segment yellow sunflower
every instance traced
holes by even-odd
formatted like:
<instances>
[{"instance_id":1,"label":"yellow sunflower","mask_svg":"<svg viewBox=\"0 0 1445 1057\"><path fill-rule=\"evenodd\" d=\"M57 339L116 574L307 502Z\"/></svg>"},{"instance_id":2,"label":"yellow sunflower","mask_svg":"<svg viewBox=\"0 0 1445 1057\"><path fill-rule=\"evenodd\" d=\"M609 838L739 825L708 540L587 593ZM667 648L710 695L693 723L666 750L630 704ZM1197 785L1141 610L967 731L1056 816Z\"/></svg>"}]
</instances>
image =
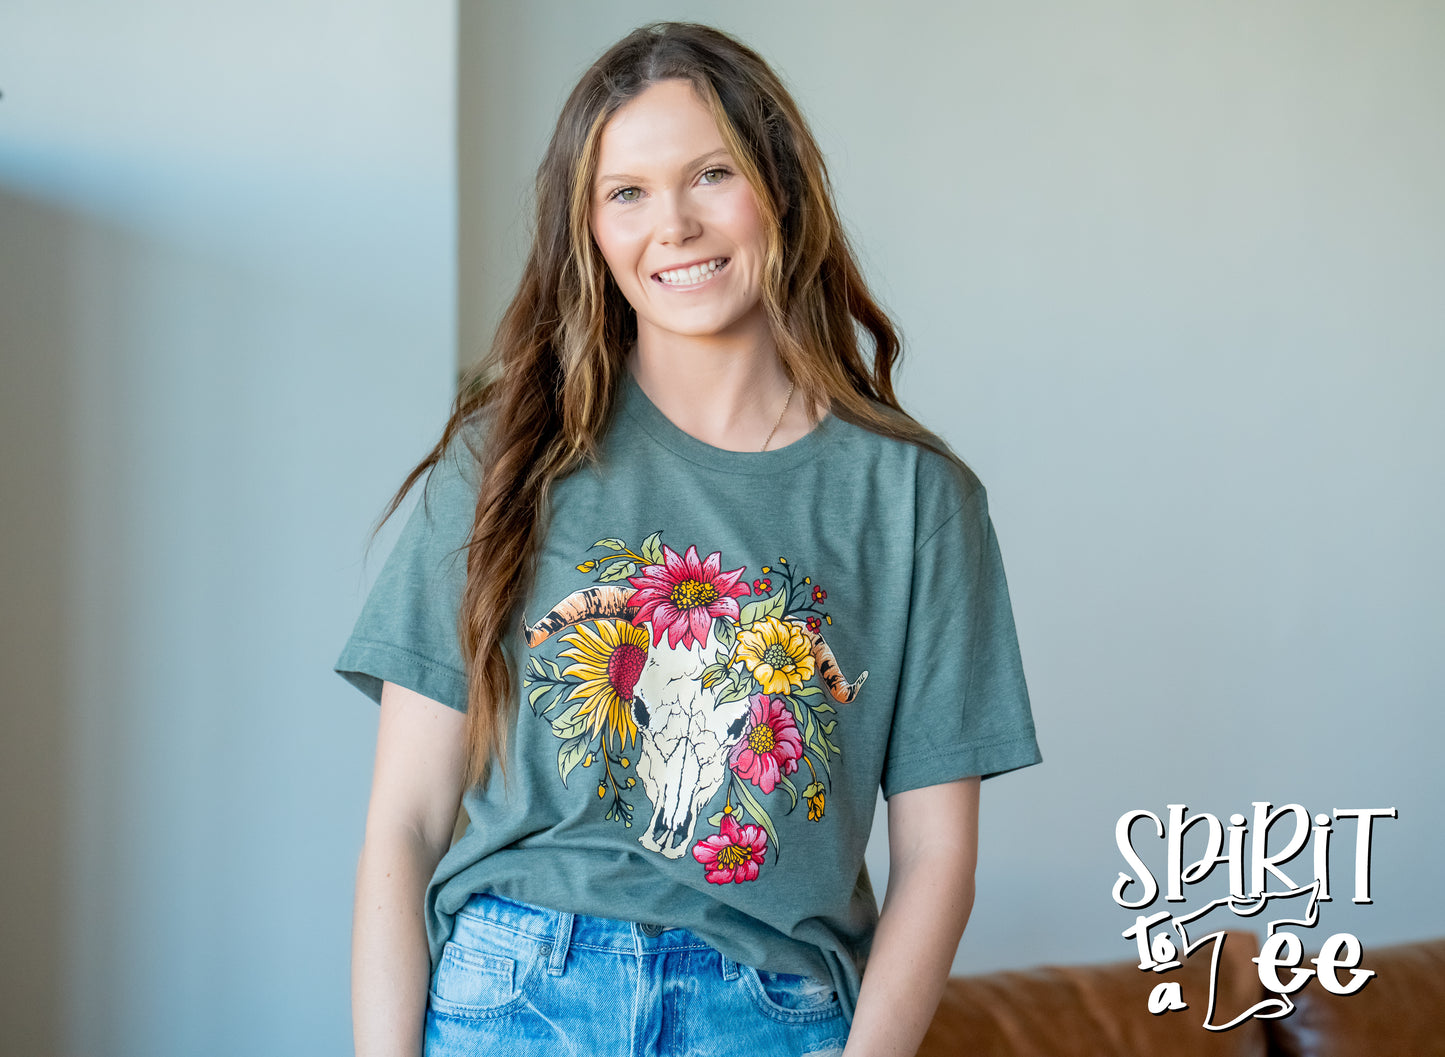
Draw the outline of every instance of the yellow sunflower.
<instances>
[{"instance_id":1,"label":"yellow sunflower","mask_svg":"<svg viewBox=\"0 0 1445 1057\"><path fill-rule=\"evenodd\" d=\"M806 683L814 675L815 665L810 641L799 624L768 617L739 633L737 655L743 661L752 675L768 694L783 694Z\"/></svg>"},{"instance_id":2,"label":"yellow sunflower","mask_svg":"<svg viewBox=\"0 0 1445 1057\"><path fill-rule=\"evenodd\" d=\"M598 620L592 623L596 631L584 624L578 624L561 640L572 648L559 651L558 656L576 661L563 671L565 676L581 678L581 683L568 697L584 701L578 715L588 716L588 732L594 736L600 731L616 731L624 746L636 741L637 729L631 711L634 689L645 664L649 643L647 629L619 620Z\"/></svg>"}]
</instances>

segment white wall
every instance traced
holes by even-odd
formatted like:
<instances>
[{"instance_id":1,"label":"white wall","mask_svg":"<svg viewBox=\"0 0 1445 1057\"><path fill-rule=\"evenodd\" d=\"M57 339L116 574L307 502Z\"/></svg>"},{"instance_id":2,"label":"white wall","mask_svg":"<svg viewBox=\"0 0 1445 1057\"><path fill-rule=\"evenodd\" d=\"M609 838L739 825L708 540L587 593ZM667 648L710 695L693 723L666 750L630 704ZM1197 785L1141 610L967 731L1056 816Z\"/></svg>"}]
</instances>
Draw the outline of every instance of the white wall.
<instances>
[{"instance_id":1,"label":"white wall","mask_svg":"<svg viewBox=\"0 0 1445 1057\"><path fill-rule=\"evenodd\" d=\"M1430 3L891 3L634 2L587 6L556 1L461 7L462 350L482 347L522 263L529 183L559 106L581 70L616 37L652 18L696 18L740 34L780 68L815 125L870 279L904 329L909 354L900 389L906 406L949 438L986 481L1008 568L1046 765L985 786L979 901L956 970L1133 956L1119 932L1133 920L1108 895L1121 868L1112 828L1122 812L1179 802L1226 817L1260 799L1310 808L1398 806L1401 818L1378 828L1373 907L1329 906L1322 932L1354 930L1366 946L1445 932L1439 747L1445 739L1445 560L1438 545L1445 516L1445 312L1445 9ZM1351 834L1334 851L1337 891L1351 882ZM876 882L885 871L881 841L872 854ZM1225 894L1216 876L1201 898Z\"/></svg>"},{"instance_id":2,"label":"white wall","mask_svg":"<svg viewBox=\"0 0 1445 1057\"><path fill-rule=\"evenodd\" d=\"M0 450L5 691L1 714L0 1019L5 1053L164 1056L348 1053L348 946L353 872L365 808L377 710L328 671L362 598L366 528L442 424L455 372L454 6L447 2L100 3L8 2L0 12Z\"/></svg>"}]
</instances>

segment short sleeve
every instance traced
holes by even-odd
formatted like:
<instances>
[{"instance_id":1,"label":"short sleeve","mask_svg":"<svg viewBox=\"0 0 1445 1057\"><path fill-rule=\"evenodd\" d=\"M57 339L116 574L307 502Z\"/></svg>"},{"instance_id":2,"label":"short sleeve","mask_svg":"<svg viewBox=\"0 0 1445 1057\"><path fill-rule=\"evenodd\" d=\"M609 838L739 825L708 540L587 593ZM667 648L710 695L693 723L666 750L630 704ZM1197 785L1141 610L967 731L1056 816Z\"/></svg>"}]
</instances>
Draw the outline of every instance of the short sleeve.
<instances>
[{"instance_id":1,"label":"short sleeve","mask_svg":"<svg viewBox=\"0 0 1445 1057\"><path fill-rule=\"evenodd\" d=\"M422 492L366 600L352 632L334 667L337 673L379 703L384 681L396 683L459 711L466 711L467 690L465 668L458 640L458 619L466 570L466 548L475 512L476 493L471 473L462 466L470 457L465 445L458 443L433 467Z\"/></svg>"},{"instance_id":2,"label":"short sleeve","mask_svg":"<svg viewBox=\"0 0 1445 1057\"><path fill-rule=\"evenodd\" d=\"M882 780L884 795L977 775L989 777L1040 761L1004 570L983 487L969 474L971 486L958 508L917 544L900 682Z\"/></svg>"}]
</instances>

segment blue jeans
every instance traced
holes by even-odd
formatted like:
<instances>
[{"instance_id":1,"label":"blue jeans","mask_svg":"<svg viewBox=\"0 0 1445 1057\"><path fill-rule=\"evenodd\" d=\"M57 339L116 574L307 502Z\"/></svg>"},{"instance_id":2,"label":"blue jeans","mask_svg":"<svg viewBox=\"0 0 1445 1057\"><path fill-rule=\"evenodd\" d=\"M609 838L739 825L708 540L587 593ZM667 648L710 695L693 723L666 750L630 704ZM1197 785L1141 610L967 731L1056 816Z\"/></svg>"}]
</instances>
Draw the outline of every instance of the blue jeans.
<instances>
[{"instance_id":1,"label":"blue jeans","mask_svg":"<svg viewBox=\"0 0 1445 1057\"><path fill-rule=\"evenodd\" d=\"M553 911L485 894L474 895L458 914L433 978L426 1022L426 1057L476 1057L497 1053L512 1057L703 1057L739 1053L752 1057L836 1057L846 1042L848 1027L831 984L800 976L764 972L731 961L689 931Z\"/></svg>"}]
</instances>

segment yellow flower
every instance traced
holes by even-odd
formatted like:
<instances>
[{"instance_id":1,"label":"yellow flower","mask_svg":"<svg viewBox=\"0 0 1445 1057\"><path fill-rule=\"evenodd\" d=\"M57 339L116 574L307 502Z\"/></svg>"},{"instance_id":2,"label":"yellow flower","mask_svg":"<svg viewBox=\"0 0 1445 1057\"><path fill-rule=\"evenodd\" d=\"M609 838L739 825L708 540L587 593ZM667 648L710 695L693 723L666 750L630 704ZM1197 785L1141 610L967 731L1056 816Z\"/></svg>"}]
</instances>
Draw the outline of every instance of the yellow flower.
<instances>
[{"instance_id":1,"label":"yellow flower","mask_svg":"<svg viewBox=\"0 0 1445 1057\"><path fill-rule=\"evenodd\" d=\"M814 675L815 665L810 642L799 624L768 617L739 633L736 657L743 660L752 675L768 694L783 694L803 685Z\"/></svg>"},{"instance_id":2,"label":"yellow flower","mask_svg":"<svg viewBox=\"0 0 1445 1057\"><path fill-rule=\"evenodd\" d=\"M814 781L803 792L808 804L808 821L817 821L823 819L825 808L825 791L822 783Z\"/></svg>"},{"instance_id":3,"label":"yellow flower","mask_svg":"<svg viewBox=\"0 0 1445 1057\"><path fill-rule=\"evenodd\" d=\"M624 745L636 741L637 731L631 708L634 688L645 663L649 644L647 629L619 620L598 620L594 622L595 631L584 624L578 624L561 639L572 648L559 651L558 656L575 660L563 673L583 680L568 697L584 701L578 715L588 716L588 731L593 737L599 732L615 731Z\"/></svg>"}]
</instances>

